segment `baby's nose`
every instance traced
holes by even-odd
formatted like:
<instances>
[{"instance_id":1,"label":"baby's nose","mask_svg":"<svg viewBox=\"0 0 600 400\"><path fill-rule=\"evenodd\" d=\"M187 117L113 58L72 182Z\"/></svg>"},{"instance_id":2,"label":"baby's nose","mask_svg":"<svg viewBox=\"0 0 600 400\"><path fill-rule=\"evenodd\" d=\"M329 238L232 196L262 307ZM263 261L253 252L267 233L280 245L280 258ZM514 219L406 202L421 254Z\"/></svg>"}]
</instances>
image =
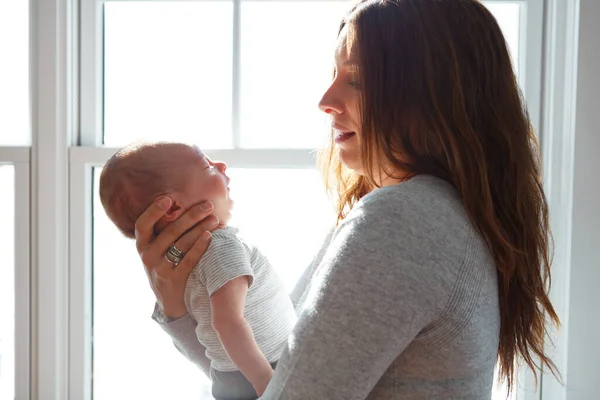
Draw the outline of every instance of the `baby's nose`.
<instances>
[{"instance_id":1,"label":"baby's nose","mask_svg":"<svg viewBox=\"0 0 600 400\"><path fill-rule=\"evenodd\" d=\"M227 168L226 164L223 162L214 162L214 164L220 172L224 174Z\"/></svg>"}]
</instances>

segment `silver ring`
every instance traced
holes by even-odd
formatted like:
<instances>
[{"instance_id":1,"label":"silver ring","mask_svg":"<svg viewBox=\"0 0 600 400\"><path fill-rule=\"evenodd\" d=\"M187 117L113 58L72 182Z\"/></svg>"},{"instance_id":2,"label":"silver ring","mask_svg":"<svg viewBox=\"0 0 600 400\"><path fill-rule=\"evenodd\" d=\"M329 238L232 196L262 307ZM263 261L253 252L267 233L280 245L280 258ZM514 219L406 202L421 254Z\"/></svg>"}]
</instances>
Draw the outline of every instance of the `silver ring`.
<instances>
[{"instance_id":1,"label":"silver ring","mask_svg":"<svg viewBox=\"0 0 600 400\"><path fill-rule=\"evenodd\" d=\"M184 257L185 254L186 253L176 247L175 243L174 243L169 247L168 252L170 253L177 257L182 258Z\"/></svg>"},{"instance_id":2,"label":"silver ring","mask_svg":"<svg viewBox=\"0 0 600 400\"><path fill-rule=\"evenodd\" d=\"M175 245L176 244L172 244L167 251L164 256L167 261L175 266L177 266L185 255L185 252L182 251L178 249Z\"/></svg>"}]
</instances>

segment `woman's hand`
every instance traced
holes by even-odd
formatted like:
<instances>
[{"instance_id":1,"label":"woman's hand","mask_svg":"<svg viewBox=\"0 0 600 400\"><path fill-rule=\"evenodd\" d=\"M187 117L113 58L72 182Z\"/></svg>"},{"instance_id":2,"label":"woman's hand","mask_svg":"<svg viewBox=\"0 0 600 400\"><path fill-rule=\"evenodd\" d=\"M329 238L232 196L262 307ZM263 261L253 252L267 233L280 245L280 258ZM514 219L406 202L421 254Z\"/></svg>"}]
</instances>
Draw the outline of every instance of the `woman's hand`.
<instances>
[{"instance_id":1,"label":"woman's hand","mask_svg":"<svg viewBox=\"0 0 600 400\"><path fill-rule=\"evenodd\" d=\"M154 226L170 208L172 200L166 196L158 199L137 219L135 226L136 246L145 268L152 289L155 295L159 306L166 317L174 319L181 317L187 313L184 301L184 293L187 280L189 275L208 247L211 238L210 231L216 228L218 224L218 219L210 214L212 210L212 204L208 202L201 203L189 209L175 221L171 222L158 236L154 236ZM176 267L167 261L164 256L168 249L173 244L186 254Z\"/></svg>"}]
</instances>

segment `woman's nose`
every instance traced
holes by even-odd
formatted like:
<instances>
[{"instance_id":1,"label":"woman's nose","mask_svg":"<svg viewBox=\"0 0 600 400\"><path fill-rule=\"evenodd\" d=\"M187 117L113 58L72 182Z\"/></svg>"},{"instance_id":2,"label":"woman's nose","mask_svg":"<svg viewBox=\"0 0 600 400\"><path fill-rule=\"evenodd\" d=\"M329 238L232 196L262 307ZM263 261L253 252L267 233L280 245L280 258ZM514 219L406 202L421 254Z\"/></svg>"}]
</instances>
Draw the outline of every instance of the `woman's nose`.
<instances>
[{"instance_id":1,"label":"woman's nose","mask_svg":"<svg viewBox=\"0 0 600 400\"><path fill-rule=\"evenodd\" d=\"M344 111L339 100L336 95L334 85L332 84L323 95L318 105L319 109L327 114L340 114Z\"/></svg>"}]
</instances>

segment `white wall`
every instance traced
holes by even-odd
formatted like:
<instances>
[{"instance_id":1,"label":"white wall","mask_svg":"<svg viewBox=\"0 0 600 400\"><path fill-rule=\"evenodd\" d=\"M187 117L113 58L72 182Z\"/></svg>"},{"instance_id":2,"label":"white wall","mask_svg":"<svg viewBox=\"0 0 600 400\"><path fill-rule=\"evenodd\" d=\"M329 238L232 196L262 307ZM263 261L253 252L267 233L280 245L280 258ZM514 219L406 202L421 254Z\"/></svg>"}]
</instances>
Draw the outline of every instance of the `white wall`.
<instances>
[{"instance_id":1,"label":"white wall","mask_svg":"<svg viewBox=\"0 0 600 400\"><path fill-rule=\"evenodd\" d=\"M567 339L568 348L567 355L566 387L568 400L585 400L600 399L600 0L580 0L575 132L571 253L568 317L567 325L562 328L568 330Z\"/></svg>"}]
</instances>

